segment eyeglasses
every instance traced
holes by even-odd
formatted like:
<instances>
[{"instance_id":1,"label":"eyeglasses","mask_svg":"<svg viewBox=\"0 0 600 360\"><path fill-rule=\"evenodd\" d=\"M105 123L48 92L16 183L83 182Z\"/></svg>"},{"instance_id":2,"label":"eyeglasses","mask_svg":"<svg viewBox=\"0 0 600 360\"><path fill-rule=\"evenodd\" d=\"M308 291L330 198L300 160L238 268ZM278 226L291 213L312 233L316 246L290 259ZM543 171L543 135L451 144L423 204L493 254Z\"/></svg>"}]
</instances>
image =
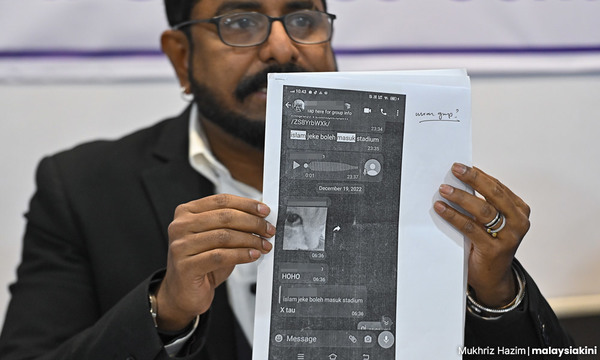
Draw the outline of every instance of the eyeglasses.
<instances>
[{"instance_id":1,"label":"eyeglasses","mask_svg":"<svg viewBox=\"0 0 600 360\"><path fill-rule=\"evenodd\" d=\"M335 15L315 10L301 10L278 17L272 17L258 12L248 12L228 14L207 19L190 20L173 26L174 31L191 25L201 23L211 23L216 25L221 41L229 46L240 47L247 47L260 45L266 41L271 31L272 23L276 21L281 21L289 37L294 41L301 44L317 44L330 41L333 30L333 21L336 17Z\"/></svg>"}]
</instances>

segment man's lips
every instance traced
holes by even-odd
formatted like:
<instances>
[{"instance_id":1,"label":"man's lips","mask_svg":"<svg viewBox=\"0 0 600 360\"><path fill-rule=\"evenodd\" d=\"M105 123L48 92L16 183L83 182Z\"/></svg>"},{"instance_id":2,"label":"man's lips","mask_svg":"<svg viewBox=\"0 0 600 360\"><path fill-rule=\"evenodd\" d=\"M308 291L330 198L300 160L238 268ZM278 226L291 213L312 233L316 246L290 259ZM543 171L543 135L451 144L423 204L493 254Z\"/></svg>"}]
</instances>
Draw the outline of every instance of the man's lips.
<instances>
[{"instance_id":1,"label":"man's lips","mask_svg":"<svg viewBox=\"0 0 600 360\"><path fill-rule=\"evenodd\" d=\"M250 94L254 97L257 97L262 99L262 98L266 99L267 93L267 88L265 87L266 88L262 88L255 91Z\"/></svg>"}]
</instances>

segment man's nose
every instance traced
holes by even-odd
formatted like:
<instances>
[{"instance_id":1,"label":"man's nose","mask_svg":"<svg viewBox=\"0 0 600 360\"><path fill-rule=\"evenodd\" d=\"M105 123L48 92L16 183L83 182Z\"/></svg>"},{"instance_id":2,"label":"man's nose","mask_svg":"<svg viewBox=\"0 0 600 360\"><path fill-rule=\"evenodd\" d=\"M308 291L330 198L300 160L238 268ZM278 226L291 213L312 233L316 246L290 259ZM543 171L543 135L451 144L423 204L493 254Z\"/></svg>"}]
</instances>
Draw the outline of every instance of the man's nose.
<instances>
[{"instance_id":1,"label":"man's nose","mask_svg":"<svg viewBox=\"0 0 600 360\"><path fill-rule=\"evenodd\" d=\"M266 63L275 62L279 64L284 64L297 61L299 55L299 51L297 45L288 35L281 21L274 21L272 24L271 31L266 41L261 46L259 53L260 60Z\"/></svg>"}]
</instances>

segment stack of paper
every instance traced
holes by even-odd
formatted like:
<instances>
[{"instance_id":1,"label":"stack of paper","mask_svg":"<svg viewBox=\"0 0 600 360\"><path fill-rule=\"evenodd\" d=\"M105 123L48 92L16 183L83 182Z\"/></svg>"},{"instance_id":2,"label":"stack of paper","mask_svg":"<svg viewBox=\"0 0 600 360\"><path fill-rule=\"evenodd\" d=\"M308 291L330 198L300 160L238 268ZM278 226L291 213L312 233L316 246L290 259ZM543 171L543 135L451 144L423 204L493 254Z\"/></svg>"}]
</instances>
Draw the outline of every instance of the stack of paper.
<instances>
[{"instance_id":1,"label":"stack of paper","mask_svg":"<svg viewBox=\"0 0 600 360\"><path fill-rule=\"evenodd\" d=\"M269 74L264 182L264 200L273 210L268 220L277 225L273 251L264 257L259 266L253 359L439 359L460 358L458 351L463 341L466 258L463 236L435 214L432 203L439 199L438 188L443 183L465 188L449 171L454 162L471 163L470 80L463 70L437 70L433 71Z\"/></svg>"}]
</instances>

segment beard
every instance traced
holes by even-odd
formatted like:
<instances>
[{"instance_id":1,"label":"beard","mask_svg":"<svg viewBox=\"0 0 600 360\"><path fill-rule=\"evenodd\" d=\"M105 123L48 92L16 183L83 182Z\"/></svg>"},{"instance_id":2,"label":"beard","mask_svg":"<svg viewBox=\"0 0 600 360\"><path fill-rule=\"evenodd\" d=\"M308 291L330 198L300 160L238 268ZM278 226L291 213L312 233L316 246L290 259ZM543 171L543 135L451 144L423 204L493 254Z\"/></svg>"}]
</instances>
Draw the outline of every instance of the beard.
<instances>
[{"instance_id":1,"label":"beard","mask_svg":"<svg viewBox=\"0 0 600 360\"><path fill-rule=\"evenodd\" d=\"M191 91L194 97L194 101L197 106L199 111L205 119L216 125L224 131L254 148L263 151L265 140L265 121L254 120L227 108L219 98L207 87L197 82L192 75L190 66L188 75L191 86ZM272 65L257 73L243 78L235 89L234 96L239 102L243 102L245 98L255 92L267 88L267 73L294 72L303 72L308 71L303 68L294 64L289 63L284 65Z\"/></svg>"}]
</instances>

